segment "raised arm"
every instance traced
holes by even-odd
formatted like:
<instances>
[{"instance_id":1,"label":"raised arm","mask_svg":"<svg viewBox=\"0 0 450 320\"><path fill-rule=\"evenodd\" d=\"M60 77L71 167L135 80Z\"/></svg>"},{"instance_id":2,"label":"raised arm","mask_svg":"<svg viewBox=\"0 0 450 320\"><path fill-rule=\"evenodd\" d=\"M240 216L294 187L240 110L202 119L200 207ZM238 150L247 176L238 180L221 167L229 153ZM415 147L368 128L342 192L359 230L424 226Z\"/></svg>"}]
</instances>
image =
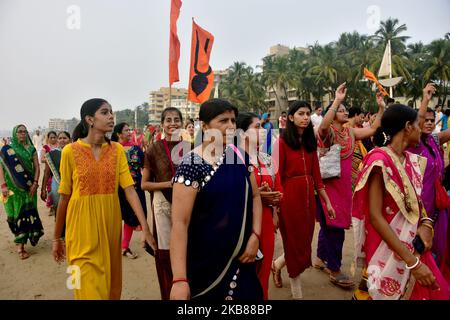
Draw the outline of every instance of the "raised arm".
<instances>
[{"instance_id":1,"label":"raised arm","mask_svg":"<svg viewBox=\"0 0 450 320\"><path fill-rule=\"evenodd\" d=\"M386 106L383 97L382 93L378 92L376 96L378 107L379 108L374 122L370 127L362 128L355 128L353 129L355 137L355 140L362 140L373 136L376 132L377 128L381 126L381 119L383 115Z\"/></svg>"},{"instance_id":2,"label":"raised arm","mask_svg":"<svg viewBox=\"0 0 450 320\"><path fill-rule=\"evenodd\" d=\"M329 108L318 129L318 133L320 136L320 138L324 139L328 136L331 125L335 118L337 111L338 107L341 105L344 100L346 96L347 88L346 89L346 84L344 81L344 83L340 85L337 89L335 94L335 98L331 107Z\"/></svg>"},{"instance_id":3,"label":"raised arm","mask_svg":"<svg viewBox=\"0 0 450 320\"><path fill-rule=\"evenodd\" d=\"M423 90L423 96L421 104L419 110L418 115L419 121L419 125L422 131L425 121L425 115L426 115L429 103L431 101L432 97L436 90L434 84L430 83L426 85L426 86Z\"/></svg>"}]
</instances>

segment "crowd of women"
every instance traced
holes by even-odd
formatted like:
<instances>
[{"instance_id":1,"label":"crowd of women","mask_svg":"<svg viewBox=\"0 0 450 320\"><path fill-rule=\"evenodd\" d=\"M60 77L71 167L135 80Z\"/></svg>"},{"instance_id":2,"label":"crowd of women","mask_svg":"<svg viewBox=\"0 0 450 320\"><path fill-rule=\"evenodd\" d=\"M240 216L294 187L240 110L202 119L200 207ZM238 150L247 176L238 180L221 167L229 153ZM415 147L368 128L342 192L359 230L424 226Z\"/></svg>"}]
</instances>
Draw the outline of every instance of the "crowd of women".
<instances>
[{"instance_id":1,"label":"crowd of women","mask_svg":"<svg viewBox=\"0 0 450 320\"><path fill-rule=\"evenodd\" d=\"M436 88L430 84L423 90L423 100L419 111L396 103L386 108L382 94L377 95L378 112L364 126L360 108L351 108L350 115L344 103L347 89L342 83L320 122L313 126L311 106L303 100L290 104L282 134L276 139L268 139L259 115L240 111L227 101L213 98L201 104L199 116L201 128L194 138L194 123L188 121L183 125L182 113L177 108L165 108L161 121L162 134L143 150L140 132L131 134L129 124L115 124L111 105L103 99L90 99L81 106L81 121L72 134L49 132L40 157L45 166L41 187L41 198L55 214L53 257L58 262L64 261L80 270L80 285L74 291L75 299L120 299L122 284L122 255L133 259L138 256L129 248L133 231L140 231L142 245L155 259L161 299L232 300L250 300L269 299L269 281L272 275L276 287L282 287L281 268L287 267L293 299L303 299L301 275L312 266L324 272L333 285L354 291L354 299L450 299L450 239L448 229L448 201L442 145L450 141L450 129L435 133L435 113L428 105ZM0 154L0 185L8 222L21 259L29 258L25 244L36 245L44 232L37 210L37 195L40 173L37 153L24 124L14 127L11 143L2 147ZM355 258L363 267L359 286L342 269L343 243L348 228L354 230ZM275 232L278 228L281 235L284 251L280 257L274 257ZM316 257L312 262L312 244L316 221L320 224ZM150 193L151 209L146 207L145 190ZM147 212L151 212L152 231L147 222Z\"/></svg>"}]
</instances>

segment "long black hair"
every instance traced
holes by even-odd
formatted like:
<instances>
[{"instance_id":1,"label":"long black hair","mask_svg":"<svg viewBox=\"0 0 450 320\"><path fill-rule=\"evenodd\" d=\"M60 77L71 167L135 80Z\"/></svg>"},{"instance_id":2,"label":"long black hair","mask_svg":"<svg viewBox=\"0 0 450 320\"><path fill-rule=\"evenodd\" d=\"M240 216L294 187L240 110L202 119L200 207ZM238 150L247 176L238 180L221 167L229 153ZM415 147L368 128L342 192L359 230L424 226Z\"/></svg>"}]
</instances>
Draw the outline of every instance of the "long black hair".
<instances>
[{"instance_id":1,"label":"long black hair","mask_svg":"<svg viewBox=\"0 0 450 320\"><path fill-rule=\"evenodd\" d=\"M125 126L129 126L128 123L124 122L123 122L116 125L115 126L111 137L111 141L118 142L119 140L119 134L121 134Z\"/></svg>"},{"instance_id":2,"label":"long black hair","mask_svg":"<svg viewBox=\"0 0 450 320\"><path fill-rule=\"evenodd\" d=\"M77 141L79 139L87 137L89 130L89 125L84 118L87 116L94 116L97 111L98 111L103 104L110 104L106 100L98 98L95 98L85 101L81 107L80 114L81 121L75 128L73 132L73 141ZM106 142L110 142L108 138L105 136Z\"/></svg>"},{"instance_id":3,"label":"long black hair","mask_svg":"<svg viewBox=\"0 0 450 320\"><path fill-rule=\"evenodd\" d=\"M391 142L395 135L404 129L407 122L414 123L416 120L418 115L417 111L410 107L400 104L394 104L387 109L384 113L381 120L381 126L377 130L374 136L373 140L375 145L382 147L387 145Z\"/></svg>"},{"instance_id":4,"label":"long black hair","mask_svg":"<svg viewBox=\"0 0 450 320\"><path fill-rule=\"evenodd\" d=\"M314 131L313 126L311 120L308 125L303 132L302 136L299 135L297 128L293 121L291 121L288 119L285 130L282 137L288 146L294 150L299 150L303 145L308 152L313 152L317 151L317 140ZM296 100L298 101L293 102L288 111L288 116L293 116L301 108L308 108L311 113L312 109L311 106L305 101Z\"/></svg>"}]
</instances>

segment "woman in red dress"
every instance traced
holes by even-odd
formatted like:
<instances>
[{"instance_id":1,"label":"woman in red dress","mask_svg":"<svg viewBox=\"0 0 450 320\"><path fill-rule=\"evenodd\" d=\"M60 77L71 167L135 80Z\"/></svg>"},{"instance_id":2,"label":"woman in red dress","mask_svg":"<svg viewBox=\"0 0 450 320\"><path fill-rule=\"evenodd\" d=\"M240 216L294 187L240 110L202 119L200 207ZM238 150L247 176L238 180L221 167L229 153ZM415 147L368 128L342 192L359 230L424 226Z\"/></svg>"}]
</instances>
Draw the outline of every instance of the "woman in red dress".
<instances>
[{"instance_id":1,"label":"woman in red dress","mask_svg":"<svg viewBox=\"0 0 450 320\"><path fill-rule=\"evenodd\" d=\"M313 238L316 214L316 193L320 195L326 205L330 218L333 219L335 215L321 178L317 153L317 142L311 121L311 107L306 101L296 101L290 106L286 130L275 146L272 156L277 164L284 193L281 203L281 209L279 217L279 225L283 242L286 263L291 285L293 299L303 299L300 280L300 276L303 271L311 266L311 244Z\"/></svg>"},{"instance_id":2,"label":"woman in red dress","mask_svg":"<svg viewBox=\"0 0 450 320\"><path fill-rule=\"evenodd\" d=\"M268 154L259 151L260 147L259 130L261 125L259 118L256 114L248 112L240 113L236 121L237 129L242 130L238 136L243 140L245 150L250 156L250 162L253 166L253 170L260 193L263 205L262 221L259 248L263 255L263 257L257 265L257 274L263 290L264 299L268 301L268 286L271 269L271 265L274 252L275 234L275 229L273 221L273 211L276 210L282 195L282 190L280 178L276 171L271 158Z\"/></svg>"}]
</instances>

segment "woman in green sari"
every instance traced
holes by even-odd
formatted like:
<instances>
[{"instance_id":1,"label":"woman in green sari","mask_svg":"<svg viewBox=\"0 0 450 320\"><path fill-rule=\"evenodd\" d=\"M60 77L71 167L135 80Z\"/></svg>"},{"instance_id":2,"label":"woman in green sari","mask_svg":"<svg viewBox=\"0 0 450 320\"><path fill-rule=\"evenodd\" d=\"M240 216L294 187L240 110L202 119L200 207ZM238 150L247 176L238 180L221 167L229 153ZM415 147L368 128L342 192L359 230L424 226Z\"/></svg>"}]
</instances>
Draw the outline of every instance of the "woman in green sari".
<instances>
[{"instance_id":1,"label":"woman in green sari","mask_svg":"<svg viewBox=\"0 0 450 320\"><path fill-rule=\"evenodd\" d=\"M25 259L29 257L29 253L25 250L25 244L29 241L34 247L38 242L40 237L44 234L42 224L37 211L37 199L36 192L38 188L39 168L38 156L29 136L27 129L24 125L18 125L13 130L12 141L10 145L3 146L0 151L0 182L4 205L7 216L7 221L10 228L15 237L14 241L18 247L18 254L21 259Z\"/></svg>"}]
</instances>

